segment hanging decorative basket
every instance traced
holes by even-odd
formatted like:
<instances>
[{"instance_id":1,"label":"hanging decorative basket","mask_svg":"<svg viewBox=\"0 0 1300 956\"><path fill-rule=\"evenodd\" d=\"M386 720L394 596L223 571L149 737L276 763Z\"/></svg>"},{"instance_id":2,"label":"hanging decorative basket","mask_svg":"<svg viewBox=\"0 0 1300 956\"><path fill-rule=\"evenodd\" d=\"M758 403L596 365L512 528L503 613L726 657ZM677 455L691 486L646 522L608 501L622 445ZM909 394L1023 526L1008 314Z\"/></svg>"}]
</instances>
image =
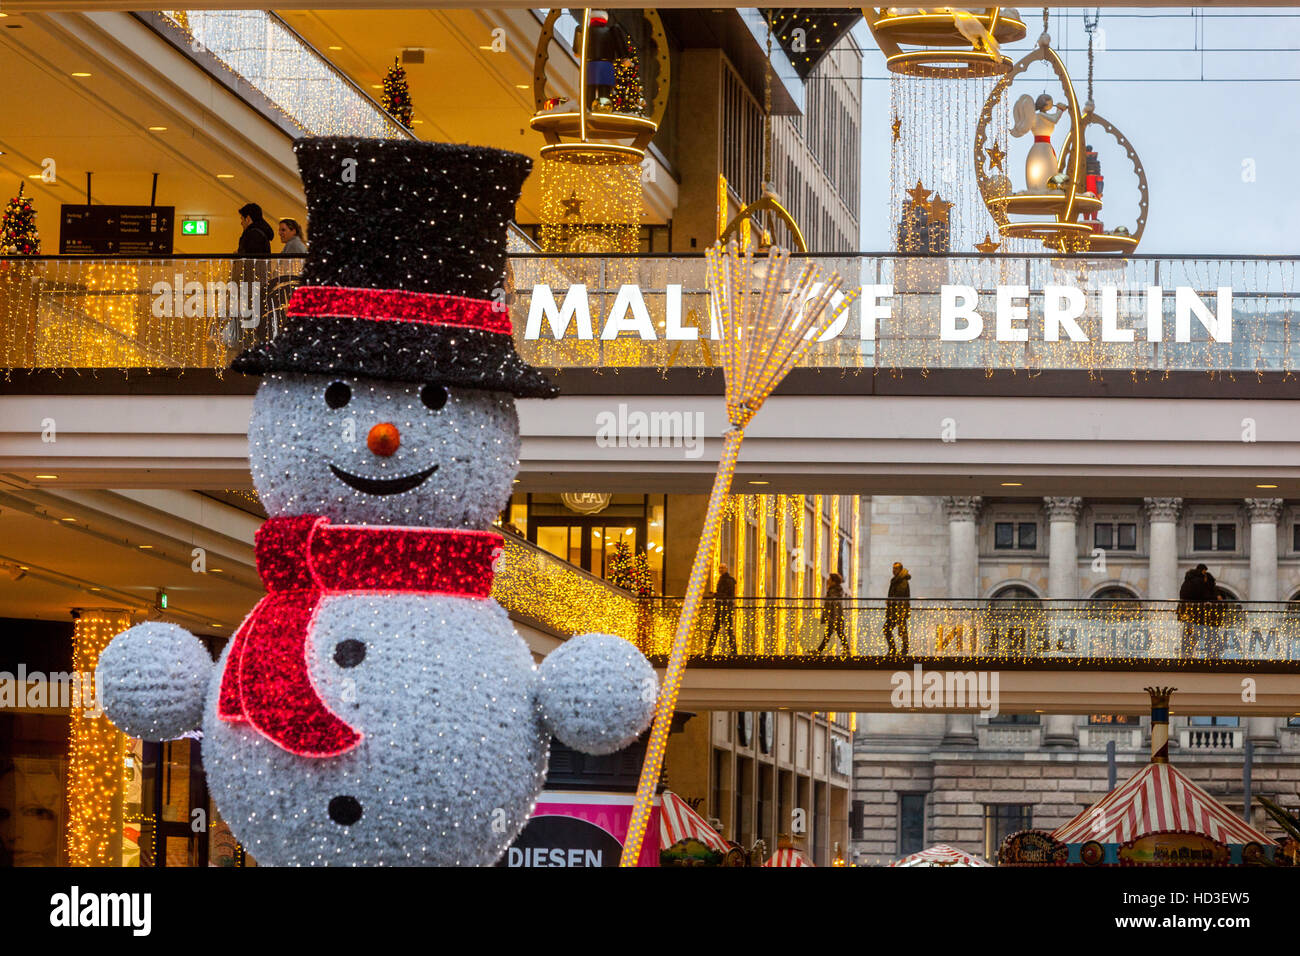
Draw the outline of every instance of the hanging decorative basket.
<instances>
[{"instance_id":1,"label":"hanging decorative basket","mask_svg":"<svg viewBox=\"0 0 1300 956\"><path fill-rule=\"evenodd\" d=\"M1078 252L1126 255L1133 252L1139 244L1146 225L1149 211L1149 191L1148 182L1140 159L1131 143L1118 128L1091 109L1084 114L1081 129L1086 132L1088 126L1095 126L1109 134L1124 151L1131 162L1137 179L1139 194L1138 214L1135 226L1130 230L1123 226L1125 231L1099 232L1090 231L1086 239L1086 246ZM1072 137L1062 155L1062 164L1070 161L1070 152L1075 145ZM1081 140L1086 144L1088 138L1084 135Z\"/></svg>"},{"instance_id":2,"label":"hanging decorative basket","mask_svg":"<svg viewBox=\"0 0 1300 956\"><path fill-rule=\"evenodd\" d=\"M977 182L986 206L1003 237L1039 239L1050 247L1074 251L1083 247L1092 231L1091 225L1078 221L1081 214L1101 209L1101 199L1083 195L1083 149L1078 146L1082 133L1083 119L1074 87L1062 61L1050 45L1050 37L1044 32L1034 50L1015 63L995 85L984 105L976 129L973 152ZM1055 74L1065 94L1070 120L1068 137L1057 164L1057 175L1052 177L1053 187L1041 192L1016 194L1011 192L1007 175L994 175L989 168L988 129L997 106L1004 100L1016 79L1038 60L1047 63Z\"/></svg>"},{"instance_id":3,"label":"hanging decorative basket","mask_svg":"<svg viewBox=\"0 0 1300 956\"><path fill-rule=\"evenodd\" d=\"M965 78L1002 75L1011 67L1011 61L999 49L1000 44L1022 40L1026 35L1026 26L1015 9L990 6L978 12L955 8L863 7L862 14L886 59L886 66L892 72L903 75L933 78Z\"/></svg>"},{"instance_id":4,"label":"hanging decorative basket","mask_svg":"<svg viewBox=\"0 0 1300 956\"><path fill-rule=\"evenodd\" d=\"M533 92L535 113L529 122L531 127L544 135L545 142L540 151L543 158L583 164L599 165L639 163L660 125L667 105L670 79L670 68L666 35L661 18L654 9L643 10L653 45L657 71L655 95L646 113L594 109L586 94L591 59L587 48L591 9L582 9L583 30L576 54L578 58L577 101L549 99L546 92L551 45L562 8L552 8L544 21L535 55Z\"/></svg>"}]
</instances>

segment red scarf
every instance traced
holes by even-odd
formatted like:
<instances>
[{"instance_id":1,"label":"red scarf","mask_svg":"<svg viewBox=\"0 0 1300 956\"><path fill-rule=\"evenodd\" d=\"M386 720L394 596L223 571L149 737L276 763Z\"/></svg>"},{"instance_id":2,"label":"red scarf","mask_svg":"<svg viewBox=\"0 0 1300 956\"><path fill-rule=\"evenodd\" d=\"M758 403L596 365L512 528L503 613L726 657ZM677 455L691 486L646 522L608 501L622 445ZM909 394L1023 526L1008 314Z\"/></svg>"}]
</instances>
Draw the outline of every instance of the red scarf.
<instances>
[{"instance_id":1,"label":"red scarf","mask_svg":"<svg viewBox=\"0 0 1300 956\"><path fill-rule=\"evenodd\" d=\"M257 569L268 592L238 628L223 672L218 705L218 717L231 723L246 722L281 748L304 757L331 757L348 751L362 740L361 734L328 709L310 680L307 642L323 597L346 593L443 594L485 599L490 594L494 564L501 551L502 536L483 531L332 525L327 518L311 515L268 519L256 533Z\"/></svg>"}]
</instances>

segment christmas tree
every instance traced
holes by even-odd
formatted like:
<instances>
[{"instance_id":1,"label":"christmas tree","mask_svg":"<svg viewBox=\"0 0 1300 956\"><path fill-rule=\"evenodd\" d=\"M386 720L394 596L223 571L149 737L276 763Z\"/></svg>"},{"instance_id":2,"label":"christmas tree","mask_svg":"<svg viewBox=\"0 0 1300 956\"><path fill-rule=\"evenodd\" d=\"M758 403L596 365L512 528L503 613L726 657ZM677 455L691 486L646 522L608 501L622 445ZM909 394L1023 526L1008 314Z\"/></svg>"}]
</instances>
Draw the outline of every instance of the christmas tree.
<instances>
[{"instance_id":1,"label":"christmas tree","mask_svg":"<svg viewBox=\"0 0 1300 956\"><path fill-rule=\"evenodd\" d=\"M413 109L406 72L395 58L393 66L389 69L383 83L382 106L389 114L404 126L410 127L413 113Z\"/></svg>"},{"instance_id":2,"label":"christmas tree","mask_svg":"<svg viewBox=\"0 0 1300 956\"><path fill-rule=\"evenodd\" d=\"M639 115L644 114L646 106L640 75L639 63L635 55L629 51L628 56L615 62L615 85L611 95L612 108L616 113Z\"/></svg>"},{"instance_id":3,"label":"christmas tree","mask_svg":"<svg viewBox=\"0 0 1300 956\"><path fill-rule=\"evenodd\" d=\"M35 210L30 199L23 195L24 184L20 183L18 195L10 200L5 210L0 228L0 254L11 255L37 255L40 250L40 241L35 222Z\"/></svg>"},{"instance_id":4,"label":"christmas tree","mask_svg":"<svg viewBox=\"0 0 1300 956\"><path fill-rule=\"evenodd\" d=\"M627 545L620 541L614 545L609 560L608 580L616 586L629 591L638 597L650 597L654 594L653 579L645 551L640 551L633 557Z\"/></svg>"}]
</instances>

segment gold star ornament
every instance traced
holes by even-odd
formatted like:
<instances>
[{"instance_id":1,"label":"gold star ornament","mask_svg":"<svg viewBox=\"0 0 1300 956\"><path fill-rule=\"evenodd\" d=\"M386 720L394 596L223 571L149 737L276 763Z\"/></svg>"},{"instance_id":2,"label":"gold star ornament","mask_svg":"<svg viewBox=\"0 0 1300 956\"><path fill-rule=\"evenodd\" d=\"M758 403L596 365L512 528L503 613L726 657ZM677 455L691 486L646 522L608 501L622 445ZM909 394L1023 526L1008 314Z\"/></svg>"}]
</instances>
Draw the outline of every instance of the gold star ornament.
<instances>
[{"instance_id":1,"label":"gold star ornament","mask_svg":"<svg viewBox=\"0 0 1300 956\"><path fill-rule=\"evenodd\" d=\"M985 240L976 244L976 249L982 254L988 255L993 253L1000 247L1000 243L992 240L990 233L986 232Z\"/></svg>"},{"instance_id":2,"label":"gold star ornament","mask_svg":"<svg viewBox=\"0 0 1300 956\"><path fill-rule=\"evenodd\" d=\"M932 199L928 202L928 211L930 220L936 222L943 222L945 223L949 221L949 212L954 204L950 202L945 201L936 193Z\"/></svg>"},{"instance_id":3,"label":"gold star ornament","mask_svg":"<svg viewBox=\"0 0 1300 956\"><path fill-rule=\"evenodd\" d=\"M992 169L1004 170L1003 162L1006 155L995 140L992 147L985 150L988 154L990 167Z\"/></svg>"},{"instance_id":4,"label":"gold star ornament","mask_svg":"<svg viewBox=\"0 0 1300 956\"><path fill-rule=\"evenodd\" d=\"M561 200L560 204L563 210L563 218L570 219L578 218L581 214L581 206L585 200L578 198L577 194L575 189L567 199Z\"/></svg>"},{"instance_id":5,"label":"gold star ornament","mask_svg":"<svg viewBox=\"0 0 1300 956\"><path fill-rule=\"evenodd\" d=\"M928 200L931 190L926 189L919 179L915 188L906 191L906 194L910 197L909 204L913 206L928 209L929 204Z\"/></svg>"},{"instance_id":6,"label":"gold star ornament","mask_svg":"<svg viewBox=\"0 0 1300 956\"><path fill-rule=\"evenodd\" d=\"M895 116L891 124L892 137L894 142L898 142L901 137L901 127L902 123L901 118Z\"/></svg>"}]
</instances>

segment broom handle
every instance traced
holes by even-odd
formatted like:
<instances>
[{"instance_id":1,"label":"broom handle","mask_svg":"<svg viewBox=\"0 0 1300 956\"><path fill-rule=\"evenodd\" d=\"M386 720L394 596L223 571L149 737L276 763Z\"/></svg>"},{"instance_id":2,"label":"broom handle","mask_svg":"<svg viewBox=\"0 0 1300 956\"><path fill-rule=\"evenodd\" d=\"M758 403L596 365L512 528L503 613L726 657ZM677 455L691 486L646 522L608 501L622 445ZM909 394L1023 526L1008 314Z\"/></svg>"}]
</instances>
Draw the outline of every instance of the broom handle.
<instances>
[{"instance_id":1,"label":"broom handle","mask_svg":"<svg viewBox=\"0 0 1300 956\"><path fill-rule=\"evenodd\" d=\"M631 817L620 861L622 867L637 866L654 796L660 777L667 740L687 660L688 641L694 617L701 603L714 544L719 529L722 509L730 487L743 435L743 430L733 428L725 433L718 468L708 504L704 525L692 567L663 683L657 700L654 718Z\"/></svg>"}]
</instances>

